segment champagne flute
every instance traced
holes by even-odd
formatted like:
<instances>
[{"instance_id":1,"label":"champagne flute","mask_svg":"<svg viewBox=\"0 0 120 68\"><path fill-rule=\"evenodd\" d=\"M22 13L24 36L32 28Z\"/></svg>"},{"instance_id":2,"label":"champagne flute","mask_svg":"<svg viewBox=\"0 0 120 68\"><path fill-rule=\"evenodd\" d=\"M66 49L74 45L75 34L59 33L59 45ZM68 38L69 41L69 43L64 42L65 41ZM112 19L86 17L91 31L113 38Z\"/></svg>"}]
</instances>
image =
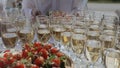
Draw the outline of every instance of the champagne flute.
<instances>
[{"instance_id":1,"label":"champagne flute","mask_svg":"<svg viewBox=\"0 0 120 68\"><path fill-rule=\"evenodd\" d=\"M94 65L98 60L101 56L101 42L96 40L87 40L86 45L86 55L90 62L90 65L94 66Z\"/></svg>"},{"instance_id":2,"label":"champagne flute","mask_svg":"<svg viewBox=\"0 0 120 68\"><path fill-rule=\"evenodd\" d=\"M77 57L81 58L82 54L84 54L85 50L85 45L87 38L85 35L73 33L71 38L71 42L72 48L75 53Z\"/></svg>"},{"instance_id":3,"label":"champagne flute","mask_svg":"<svg viewBox=\"0 0 120 68\"><path fill-rule=\"evenodd\" d=\"M2 21L2 23L1 23L4 27L1 28L1 37L5 47L6 47L6 49L10 50L8 49L13 50L14 50L17 42L18 40L18 34L17 36L18 32L17 27L16 28L15 24L8 21Z\"/></svg>"},{"instance_id":4,"label":"champagne flute","mask_svg":"<svg viewBox=\"0 0 120 68\"><path fill-rule=\"evenodd\" d=\"M21 39L22 44L25 43L32 43L32 42L34 38L34 31L31 23L27 18L25 25L21 27L21 28L18 33L19 37L20 41Z\"/></svg>"},{"instance_id":5,"label":"champagne flute","mask_svg":"<svg viewBox=\"0 0 120 68\"><path fill-rule=\"evenodd\" d=\"M42 44L46 44L50 38L51 36L50 30L46 29L39 29L37 32L38 38Z\"/></svg>"},{"instance_id":6,"label":"champagne flute","mask_svg":"<svg viewBox=\"0 0 120 68\"><path fill-rule=\"evenodd\" d=\"M113 49L115 48L109 48L104 51L104 56L103 54L104 58L104 62L105 68L120 68L120 51L118 50Z\"/></svg>"},{"instance_id":7,"label":"champagne flute","mask_svg":"<svg viewBox=\"0 0 120 68\"><path fill-rule=\"evenodd\" d=\"M57 26L53 27L53 28L52 32L53 30L52 34L56 42L55 43L56 47L61 48L61 43L60 45L61 37L61 33L66 31L64 27L60 26Z\"/></svg>"}]
</instances>

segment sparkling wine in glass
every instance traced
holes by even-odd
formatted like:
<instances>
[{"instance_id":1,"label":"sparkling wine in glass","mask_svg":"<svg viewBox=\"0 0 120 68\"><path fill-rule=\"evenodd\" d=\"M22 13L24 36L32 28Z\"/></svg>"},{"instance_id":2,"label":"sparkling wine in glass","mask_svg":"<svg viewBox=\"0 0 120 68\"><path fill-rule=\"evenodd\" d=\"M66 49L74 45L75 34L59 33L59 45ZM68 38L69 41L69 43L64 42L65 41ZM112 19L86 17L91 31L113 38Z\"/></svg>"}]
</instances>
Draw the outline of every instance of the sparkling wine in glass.
<instances>
[{"instance_id":1,"label":"sparkling wine in glass","mask_svg":"<svg viewBox=\"0 0 120 68\"><path fill-rule=\"evenodd\" d=\"M40 28L37 32L38 37L41 43L42 41L43 45L45 43L47 43L51 36L50 30L46 29L41 29L40 31Z\"/></svg>"},{"instance_id":2,"label":"sparkling wine in glass","mask_svg":"<svg viewBox=\"0 0 120 68\"><path fill-rule=\"evenodd\" d=\"M25 42L31 43L34 37L34 31L29 29L21 29L18 33L19 37L23 43L27 43Z\"/></svg>"},{"instance_id":3,"label":"sparkling wine in glass","mask_svg":"<svg viewBox=\"0 0 120 68\"><path fill-rule=\"evenodd\" d=\"M18 31L15 25L13 24L15 23L7 22L2 22L1 24L5 27L1 28L1 37L4 44L6 48L7 49L11 49L9 50L14 49L14 47L15 47L18 40L18 34L17 36Z\"/></svg>"},{"instance_id":4,"label":"sparkling wine in glass","mask_svg":"<svg viewBox=\"0 0 120 68\"><path fill-rule=\"evenodd\" d=\"M84 49L87 37L85 35L79 34L72 34L71 42L72 44L71 43L73 51L75 52L77 56L80 56L80 54L83 54L85 50Z\"/></svg>"},{"instance_id":5,"label":"sparkling wine in glass","mask_svg":"<svg viewBox=\"0 0 120 68\"><path fill-rule=\"evenodd\" d=\"M120 68L120 51L118 50L113 49L115 48L109 48L104 51L104 55L102 56L104 56L104 60L105 68Z\"/></svg>"},{"instance_id":6,"label":"sparkling wine in glass","mask_svg":"<svg viewBox=\"0 0 120 68\"><path fill-rule=\"evenodd\" d=\"M100 41L94 40L87 40L86 48L88 53L86 53L90 55L89 56L90 60L94 63L95 61L96 63L99 58L101 53L101 45Z\"/></svg>"}]
</instances>

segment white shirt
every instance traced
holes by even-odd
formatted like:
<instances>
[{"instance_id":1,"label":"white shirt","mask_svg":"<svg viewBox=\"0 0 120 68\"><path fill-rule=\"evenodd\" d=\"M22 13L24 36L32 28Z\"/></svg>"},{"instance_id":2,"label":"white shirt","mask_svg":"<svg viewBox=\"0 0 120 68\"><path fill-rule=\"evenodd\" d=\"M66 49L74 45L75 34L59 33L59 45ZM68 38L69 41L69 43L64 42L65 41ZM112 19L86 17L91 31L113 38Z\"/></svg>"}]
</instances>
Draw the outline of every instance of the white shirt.
<instances>
[{"instance_id":1,"label":"white shirt","mask_svg":"<svg viewBox=\"0 0 120 68\"><path fill-rule=\"evenodd\" d=\"M29 14L32 10L40 10L42 14L44 14L48 11L51 10L58 10L68 12L68 13L73 11L74 10L84 9L86 7L87 3L88 0L23 0L22 4L22 8L25 14Z\"/></svg>"}]
</instances>

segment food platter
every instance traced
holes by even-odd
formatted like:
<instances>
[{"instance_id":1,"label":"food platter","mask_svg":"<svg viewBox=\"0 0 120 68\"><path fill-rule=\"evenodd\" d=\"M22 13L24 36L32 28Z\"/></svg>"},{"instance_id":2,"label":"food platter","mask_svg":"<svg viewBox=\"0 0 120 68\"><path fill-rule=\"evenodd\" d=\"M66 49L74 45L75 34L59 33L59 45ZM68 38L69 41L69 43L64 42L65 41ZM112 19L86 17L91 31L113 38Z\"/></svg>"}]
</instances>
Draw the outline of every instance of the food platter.
<instances>
[{"instance_id":1,"label":"food platter","mask_svg":"<svg viewBox=\"0 0 120 68\"><path fill-rule=\"evenodd\" d=\"M21 67L19 65L20 63L22 67L23 66L22 68L33 68L31 67L36 66L36 68L74 68L73 62L71 58L60 51L56 48L51 45L53 44L46 44L42 45L41 43L37 42L33 43L35 44L29 44L27 43L23 45L23 49L20 52L7 50L0 54L0 67L4 67L2 68L6 67L17 68Z\"/></svg>"}]
</instances>

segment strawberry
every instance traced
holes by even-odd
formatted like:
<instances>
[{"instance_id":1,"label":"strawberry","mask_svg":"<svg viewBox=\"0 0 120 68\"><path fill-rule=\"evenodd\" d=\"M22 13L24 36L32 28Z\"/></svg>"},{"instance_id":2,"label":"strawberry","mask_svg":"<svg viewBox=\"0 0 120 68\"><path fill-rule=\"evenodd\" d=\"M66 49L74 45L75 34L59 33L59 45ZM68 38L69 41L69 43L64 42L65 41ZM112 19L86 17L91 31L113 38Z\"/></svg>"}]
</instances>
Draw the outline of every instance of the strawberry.
<instances>
[{"instance_id":1,"label":"strawberry","mask_svg":"<svg viewBox=\"0 0 120 68\"><path fill-rule=\"evenodd\" d=\"M60 57L65 55L61 52L57 52L56 55L56 56Z\"/></svg>"},{"instance_id":2,"label":"strawberry","mask_svg":"<svg viewBox=\"0 0 120 68\"><path fill-rule=\"evenodd\" d=\"M51 49L52 47L52 45L50 44L45 44L43 47L47 50Z\"/></svg>"},{"instance_id":3,"label":"strawberry","mask_svg":"<svg viewBox=\"0 0 120 68\"><path fill-rule=\"evenodd\" d=\"M12 57L8 58L7 59L6 64L9 65L13 63L16 59L15 59Z\"/></svg>"},{"instance_id":4,"label":"strawberry","mask_svg":"<svg viewBox=\"0 0 120 68\"><path fill-rule=\"evenodd\" d=\"M0 68L4 68L5 66L6 58L4 57L2 58L0 58Z\"/></svg>"},{"instance_id":5,"label":"strawberry","mask_svg":"<svg viewBox=\"0 0 120 68\"><path fill-rule=\"evenodd\" d=\"M22 51L22 58L24 58L28 57L28 51L29 50L25 49L23 50Z\"/></svg>"},{"instance_id":6,"label":"strawberry","mask_svg":"<svg viewBox=\"0 0 120 68\"><path fill-rule=\"evenodd\" d=\"M35 42L34 45L34 47L40 47L41 45L41 43L39 42Z\"/></svg>"},{"instance_id":7,"label":"strawberry","mask_svg":"<svg viewBox=\"0 0 120 68\"><path fill-rule=\"evenodd\" d=\"M47 50L43 48L43 50L42 48L40 52L41 54L44 58L45 59L47 59L48 55L48 51Z\"/></svg>"},{"instance_id":8,"label":"strawberry","mask_svg":"<svg viewBox=\"0 0 120 68\"><path fill-rule=\"evenodd\" d=\"M13 53L7 52L5 52L3 56L4 57L6 58L14 56L11 54Z\"/></svg>"},{"instance_id":9,"label":"strawberry","mask_svg":"<svg viewBox=\"0 0 120 68\"><path fill-rule=\"evenodd\" d=\"M39 65L37 66L41 66L44 62L44 59L41 55L40 57L37 57L34 62L34 64Z\"/></svg>"},{"instance_id":10,"label":"strawberry","mask_svg":"<svg viewBox=\"0 0 120 68\"><path fill-rule=\"evenodd\" d=\"M52 60L53 66L58 67L59 67L61 62L60 59L61 58L55 58Z\"/></svg>"},{"instance_id":11,"label":"strawberry","mask_svg":"<svg viewBox=\"0 0 120 68\"><path fill-rule=\"evenodd\" d=\"M25 68L25 65L20 62L17 62L15 66L12 68Z\"/></svg>"},{"instance_id":12,"label":"strawberry","mask_svg":"<svg viewBox=\"0 0 120 68\"><path fill-rule=\"evenodd\" d=\"M17 60L19 60L23 57L22 56L21 54L14 54L13 57L14 58Z\"/></svg>"},{"instance_id":13,"label":"strawberry","mask_svg":"<svg viewBox=\"0 0 120 68\"><path fill-rule=\"evenodd\" d=\"M56 54L59 50L57 48L53 48L49 51L53 54Z\"/></svg>"},{"instance_id":14,"label":"strawberry","mask_svg":"<svg viewBox=\"0 0 120 68\"><path fill-rule=\"evenodd\" d=\"M34 64L32 64L30 68L38 68L40 67Z\"/></svg>"},{"instance_id":15,"label":"strawberry","mask_svg":"<svg viewBox=\"0 0 120 68\"><path fill-rule=\"evenodd\" d=\"M25 43L24 48L28 50L29 52L31 49L31 48L29 44L27 43Z\"/></svg>"}]
</instances>

